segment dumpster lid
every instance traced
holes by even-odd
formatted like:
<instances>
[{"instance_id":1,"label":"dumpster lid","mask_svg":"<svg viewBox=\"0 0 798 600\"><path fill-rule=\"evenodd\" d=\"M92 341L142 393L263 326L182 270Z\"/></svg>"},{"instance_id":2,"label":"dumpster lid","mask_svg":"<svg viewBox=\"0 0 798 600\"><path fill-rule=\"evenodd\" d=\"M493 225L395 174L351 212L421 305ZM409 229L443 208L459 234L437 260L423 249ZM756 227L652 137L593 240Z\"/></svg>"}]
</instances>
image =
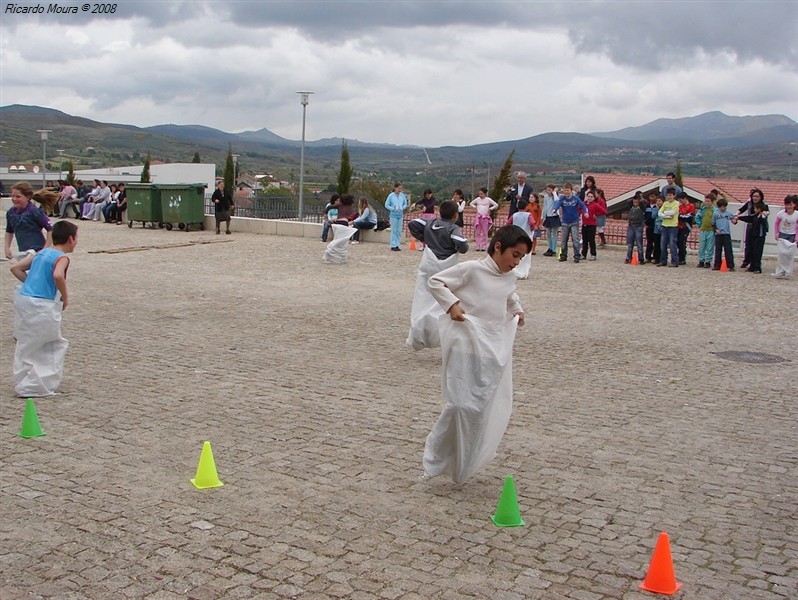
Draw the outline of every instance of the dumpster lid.
<instances>
[{"instance_id":1,"label":"dumpster lid","mask_svg":"<svg viewBox=\"0 0 798 600\"><path fill-rule=\"evenodd\" d=\"M202 183L178 183L176 184L153 184L159 189L181 189L206 188L208 184Z\"/></svg>"}]
</instances>

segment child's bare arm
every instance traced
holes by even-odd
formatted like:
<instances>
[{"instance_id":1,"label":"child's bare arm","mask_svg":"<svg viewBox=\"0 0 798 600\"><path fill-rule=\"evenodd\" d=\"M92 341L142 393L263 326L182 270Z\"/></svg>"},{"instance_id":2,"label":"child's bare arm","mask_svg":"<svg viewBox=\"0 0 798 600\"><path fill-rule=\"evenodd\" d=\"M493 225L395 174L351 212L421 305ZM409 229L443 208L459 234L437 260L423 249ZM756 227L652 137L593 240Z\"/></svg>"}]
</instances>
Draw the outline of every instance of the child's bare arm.
<instances>
[{"instance_id":1,"label":"child's bare arm","mask_svg":"<svg viewBox=\"0 0 798 600\"><path fill-rule=\"evenodd\" d=\"M12 273L19 281L24 282L27 277L27 273L32 263L34 256L30 254L23 259L12 265L10 269Z\"/></svg>"},{"instance_id":2,"label":"child's bare arm","mask_svg":"<svg viewBox=\"0 0 798 600\"><path fill-rule=\"evenodd\" d=\"M449 308L448 313L451 319L455 321L465 321L465 313L461 307L459 301L458 301Z\"/></svg>"},{"instance_id":3,"label":"child's bare arm","mask_svg":"<svg viewBox=\"0 0 798 600\"><path fill-rule=\"evenodd\" d=\"M60 293L63 305L62 310L67 308L68 300L66 279L66 275L69 264L69 258L65 256L61 256L56 263L53 272L53 276L56 287Z\"/></svg>"},{"instance_id":4,"label":"child's bare arm","mask_svg":"<svg viewBox=\"0 0 798 600\"><path fill-rule=\"evenodd\" d=\"M10 259L13 258L13 254L11 250L11 245L14 235L14 234L6 231L4 239L4 251L6 258Z\"/></svg>"}]
</instances>

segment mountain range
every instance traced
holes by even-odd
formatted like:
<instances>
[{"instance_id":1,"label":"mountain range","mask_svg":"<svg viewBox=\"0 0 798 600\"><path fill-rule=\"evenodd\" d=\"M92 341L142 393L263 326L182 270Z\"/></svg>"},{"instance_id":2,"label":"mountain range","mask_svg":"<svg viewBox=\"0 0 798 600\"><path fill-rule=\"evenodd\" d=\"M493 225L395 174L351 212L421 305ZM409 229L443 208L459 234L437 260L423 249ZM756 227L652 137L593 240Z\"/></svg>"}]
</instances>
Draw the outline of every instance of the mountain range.
<instances>
[{"instance_id":1,"label":"mountain range","mask_svg":"<svg viewBox=\"0 0 798 600\"><path fill-rule=\"evenodd\" d=\"M722 174L752 177L786 178L786 152L796 148L789 143L798 141L798 123L782 115L731 116L715 111L691 117L676 119L659 119L643 125L609 132L583 133L550 132L522 139L467 146L447 146L428 149L346 139L353 162L360 171L387 171L400 175L402 170L420 170L448 169L459 173L470 165L500 165L511 151L515 149L514 162L536 171L550 171L558 169L652 171L672 167L677 159L684 164L685 171L698 175ZM40 157L41 143L36 129L51 129L48 147L53 149L47 159L61 155L60 160L72 160L77 168L82 165L112 166L141 160L148 151L155 160L182 162L190 161L196 151L205 160L222 164L228 148L241 155L241 166L255 172L285 171L286 178L295 167L299 141L285 139L266 129L231 133L200 125L180 125L168 124L142 128L129 125L102 123L49 108L21 105L0 106L0 137L5 162L35 162ZM320 177L337 167L342 137L306 141L306 157L309 173L316 169Z\"/></svg>"}]
</instances>

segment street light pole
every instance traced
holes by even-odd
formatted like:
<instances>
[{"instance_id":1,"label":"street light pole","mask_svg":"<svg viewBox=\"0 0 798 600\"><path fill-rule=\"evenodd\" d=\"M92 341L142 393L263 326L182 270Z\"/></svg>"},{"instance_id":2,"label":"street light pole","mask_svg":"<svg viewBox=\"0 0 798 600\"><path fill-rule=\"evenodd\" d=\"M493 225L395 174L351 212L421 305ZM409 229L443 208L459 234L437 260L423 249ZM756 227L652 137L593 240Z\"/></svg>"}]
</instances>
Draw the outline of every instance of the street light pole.
<instances>
[{"instance_id":1,"label":"street light pole","mask_svg":"<svg viewBox=\"0 0 798 600\"><path fill-rule=\"evenodd\" d=\"M795 149L796 146L798 146L798 142L791 142L789 145L793 147L793 151L788 151L788 154L790 158L789 169L789 175L788 180L791 184L792 168L793 160L793 156Z\"/></svg>"},{"instance_id":2,"label":"street light pole","mask_svg":"<svg viewBox=\"0 0 798 600\"><path fill-rule=\"evenodd\" d=\"M42 189L46 188L46 142L48 138L48 134L53 131L51 130L41 129L43 130L37 130L40 134L43 146L43 152L42 175Z\"/></svg>"},{"instance_id":3,"label":"street light pole","mask_svg":"<svg viewBox=\"0 0 798 600\"><path fill-rule=\"evenodd\" d=\"M311 91L299 91L298 93L301 97L301 103L303 108L302 125L301 153L300 160L300 173L299 196L298 214L299 220L303 220L304 204L304 158L305 142L306 120L306 110L308 103L309 95L315 93Z\"/></svg>"},{"instance_id":4,"label":"street light pole","mask_svg":"<svg viewBox=\"0 0 798 600\"><path fill-rule=\"evenodd\" d=\"M490 185L490 167L487 163L487 162L483 161L483 165L487 170L487 174L486 187L490 193L491 188Z\"/></svg>"}]
</instances>

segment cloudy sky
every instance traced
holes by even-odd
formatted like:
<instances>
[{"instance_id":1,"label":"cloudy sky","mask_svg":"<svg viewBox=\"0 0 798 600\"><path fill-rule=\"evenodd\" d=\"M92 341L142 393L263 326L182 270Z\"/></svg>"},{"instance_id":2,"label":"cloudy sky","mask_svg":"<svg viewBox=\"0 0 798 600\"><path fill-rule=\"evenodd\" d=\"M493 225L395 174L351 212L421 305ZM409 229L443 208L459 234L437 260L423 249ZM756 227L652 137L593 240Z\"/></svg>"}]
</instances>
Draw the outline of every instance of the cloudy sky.
<instances>
[{"instance_id":1,"label":"cloudy sky","mask_svg":"<svg viewBox=\"0 0 798 600\"><path fill-rule=\"evenodd\" d=\"M660 117L679 118L718 109L730 115L783 114L798 121L798 1L607 1L603 2L335 0L185 2L117 1L114 14L97 16L80 11L82 4L64 0L60 6L77 6L79 15L3 14L0 20L0 104L42 105L99 121L147 126L167 123L203 125L233 132L265 128L294 141L301 137L302 110L296 90L313 90L307 114L307 139L334 137L420 146L465 145L522 138L551 131L608 131L643 124ZM18 7L35 6L34 2L16 2Z\"/></svg>"}]
</instances>

